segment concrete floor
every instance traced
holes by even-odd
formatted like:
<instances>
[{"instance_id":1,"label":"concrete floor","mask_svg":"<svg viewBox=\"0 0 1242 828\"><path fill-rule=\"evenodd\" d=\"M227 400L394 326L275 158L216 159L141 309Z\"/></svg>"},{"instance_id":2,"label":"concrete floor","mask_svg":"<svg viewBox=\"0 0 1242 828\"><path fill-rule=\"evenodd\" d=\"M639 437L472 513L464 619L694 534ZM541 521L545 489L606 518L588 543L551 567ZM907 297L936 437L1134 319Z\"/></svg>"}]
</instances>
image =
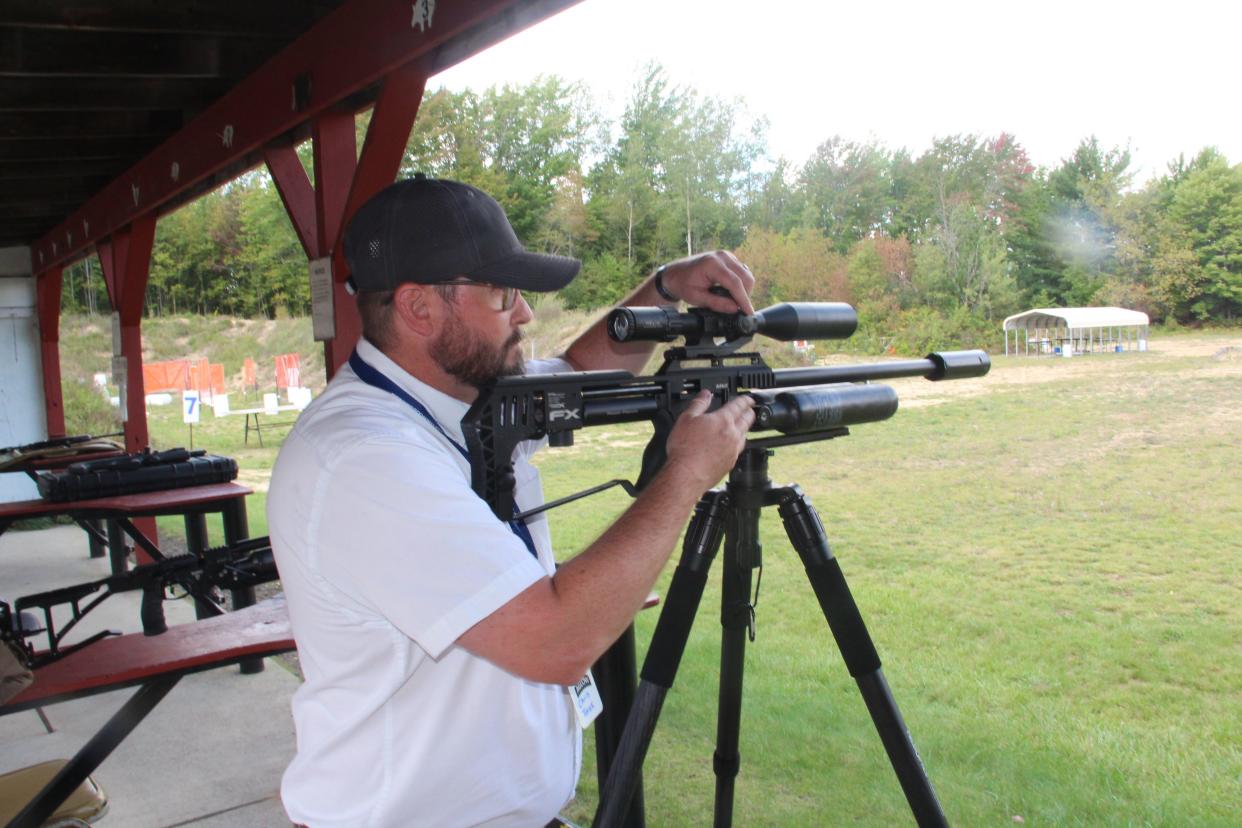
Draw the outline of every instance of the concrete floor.
<instances>
[{"instance_id":1,"label":"concrete floor","mask_svg":"<svg viewBox=\"0 0 1242 828\"><path fill-rule=\"evenodd\" d=\"M120 828L169 828L192 825L213 828L290 825L279 800L280 777L296 745L288 704L300 680L276 660L268 659L263 673L243 676L235 666L186 676L92 775L109 797L109 810L98 824ZM50 759L70 758L136 690L132 688L43 707L51 732L34 710L0 717L0 774ZM85 532L73 525L43 530L0 534L0 597L9 600L38 591L105 577L109 574L106 558L89 559ZM111 597L82 622L75 634L84 636L104 628L133 633L140 630L138 592ZM165 603L169 625L194 621L193 606L186 600Z\"/></svg>"}]
</instances>

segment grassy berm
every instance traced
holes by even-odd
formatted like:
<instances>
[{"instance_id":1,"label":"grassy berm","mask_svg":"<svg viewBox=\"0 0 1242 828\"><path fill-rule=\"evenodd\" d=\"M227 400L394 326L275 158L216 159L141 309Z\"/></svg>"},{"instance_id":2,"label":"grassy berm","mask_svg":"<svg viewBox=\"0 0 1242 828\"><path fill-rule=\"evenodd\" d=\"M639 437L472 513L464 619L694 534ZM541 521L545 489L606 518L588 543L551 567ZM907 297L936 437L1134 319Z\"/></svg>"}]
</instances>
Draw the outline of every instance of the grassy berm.
<instances>
[{"instance_id":1,"label":"grassy berm","mask_svg":"<svg viewBox=\"0 0 1242 828\"><path fill-rule=\"evenodd\" d=\"M1067 358L997 358L988 378L949 383L895 381L903 406L888 422L856 426L848 438L778 449L770 464L775 483L798 482L813 500L884 663L885 673L951 822L957 825L1236 826L1242 813L1242 580L1238 575L1242 498L1238 469L1242 434L1242 333L1158 333L1149 352ZM909 811L870 720L775 513L765 514L761 526L764 564L756 609L756 640L748 647L735 825L910 825ZM645 779L647 810L652 825L701 825L710 822L719 650L719 583L713 576L648 756ZM270 355L297 349L321 388L323 360L304 320L260 323L216 319L147 323L152 359L204 354L238 376L243 355L271 368ZM635 476L649 429L637 425L581 431L574 446L540 454L549 499L618 476ZM250 506L252 532L263 533L264 485L283 431L244 447L242 418L208 416L194 432L194 445L239 458L243 481L257 489ZM627 503L624 494L605 494L552 513L553 532L562 557L588 544ZM103 322L80 336L69 319L62 330L66 372L104 370L109 343ZM158 446L186 445L190 438L176 405L150 409L151 433ZM540 354L565 341L583 319L558 311L533 338ZM583 779L571 816L588 823L597 798L589 733ZM637 627L641 659L659 609L643 612Z\"/></svg>"}]
</instances>

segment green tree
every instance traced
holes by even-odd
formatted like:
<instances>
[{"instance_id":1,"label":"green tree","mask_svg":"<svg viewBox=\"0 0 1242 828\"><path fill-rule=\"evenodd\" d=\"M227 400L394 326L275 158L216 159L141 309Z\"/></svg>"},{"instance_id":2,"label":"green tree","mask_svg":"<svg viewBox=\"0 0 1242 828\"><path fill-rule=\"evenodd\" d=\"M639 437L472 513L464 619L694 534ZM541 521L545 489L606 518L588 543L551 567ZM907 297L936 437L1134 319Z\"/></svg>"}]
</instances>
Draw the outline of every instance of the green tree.
<instances>
[{"instance_id":1,"label":"green tree","mask_svg":"<svg viewBox=\"0 0 1242 828\"><path fill-rule=\"evenodd\" d=\"M595 308L615 304L632 290L641 276L629 263L610 252L604 252L585 261L579 275L558 294L568 308Z\"/></svg>"},{"instance_id":2,"label":"green tree","mask_svg":"<svg viewBox=\"0 0 1242 828\"><path fill-rule=\"evenodd\" d=\"M855 242L883 231L892 210L890 170L890 159L886 151L875 143L858 144L835 136L819 146L800 172L799 183L802 196L803 226L817 228L831 240L838 253L845 253Z\"/></svg>"},{"instance_id":3,"label":"green tree","mask_svg":"<svg viewBox=\"0 0 1242 828\"><path fill-rule=\"evenodd\" d=\"M803 209L802 204L803 192L796 184L794 173L786 159L780 157L771 171L757 177L753 197L747 201L747 223L750 228L760 228L786 233L798 226Z\"/></svg>"},{"instance_id":4,"label":"green tree","mask_svg":"<svg viewBox=\"0 0 1242 828\"><path fill-rule=\"evenodd\" d=\"M401 171L403 177L419 172L463 181L486 191L502 204L518 236L528 245L543 249L576 249L584 238L565 234L585 231L584 222L570 220L568 198L582 198L582 160L592 149L597 117L584 89L552 75L524 86L503 85L477 93L470 90L454 93L443 89L426 92L404 154Z\"/></svg>"},{"instance_id":5,"label":"green tree","mask_svg":"<svg viewBox=\"0 0 1242 828\"><path fill-rule=\"evenodd\" d=\"M733 247L744 238L745 204L757 184L750 168L762 154L766 122L758 121L744 128L742 102L699 97L694 91L673 86L660 65L647 66L627 104L616 141L590 173L588 216L597 234L596 250L609 251L642 272L672 257L716 247Z\"/></svg>"},{"instance_id":6,"label":"green tree","mask_svg":"<svg viewBox=\"0 0 1242 828\"><path fill-rule=\"evenodd\" d=\"M617 140L591 172L588 214L597 234L599 252L611 252L638 272L644 272L679 248L667 238L669 229L679 225L676 215L668 217L669 208L676 210L677 204L666 198L670 188L665 154L674 143L677 122L688 105L686 92L672 87L663 68L651 63L635 86L622 117Z\"/></svg>"},{"instance_id":7,"label":"green tree","mask_svg":"<svg viewBox=\"0 0 1242 828\"><path fill-rule=\"evenodd\" d=\"M916 248L912 289L923 301L940 310L960 309L989 318L1016 305L1016 289L1007 236L1020 231L1022 225L1015 220L1024 193L1030 183L1032 169L1024 149L1010 136L1002 134L996 138L983 140L975 136L953 136L936 140L931 150L919 158L909 179L906 224L915 228Z\"/></svg>"},{"instance_id":8,"label":"green tree","mask_svg":"<svg viewBox=\"0 0 1242 828\"><path fill-rule=\"evenodd\" d=\"M195 200L160 218L157 224L147 288L147 313L209 313L206 298L206 285L212 277L209 272L212 263L219 257L207 228L214 201L219 195L212 193Z\"/></svg>"},{"instance_id":9,"label":"green tree","mask_svg":"<svg viewBox=\"0 0 1242 828\"><path fill-rule=\"evenodd\" d=\"M306 256L293 228L279 194L269 176L264 173L252 173L250 185L243 193L240 206L240 223L241 245L238 262L250 300L247 304L251 313L273 318L282 312L289 315L303 315L309 313L310 303Z\"/></svg>"},{"instance_id":10,"label":"green tree","mask_svg":"<svg viewBox=\"0 0 1242 828\"><path fill-rule=\"evenodd\" d=\"M1046 219L1044 231L1062 265L1058 299L1066 304L1076 305L1087 304L1116 268L1117 214L1123 192L1131 180L1129 150L1117 148L1103 150L1094 135L1080 143L1072 156L1048 175L1048 185L1052 194L1052 209Z\"/></svg>"},{"instance_id":11,"label":"green tree","mask_svg":"<svg viewBox=\"0 0 1242 828\"><path fill-rule=\"evenodd\" d=\"M1009 311L1016 303L1016 288L1006 256L1006 249L995 219L960 195L942 200L938 209L937 223L928 238L917 246L915 256L915 289L934 307L944 310L961 308L989 319Z\"/></svg>"},{"instance_id":12,"label":"green tree","mask_svg":"<svg viewBox=\"0 0 1242 828\"><path fill-rule=\"evenodd\" d=\"M831 242L815 229L797 227L786 234L760 228L752 228L743 245L737 249L737 255L751 268L756 280L753 296L756 306L763 306L782 301L853 301L844 258L833 250Z\"/></svg>"},{"instance_id":13,"label":"green tree","mask_svg":"<svg viewBox=\"0 0 1242 828\"><path fill-rule=\"evenodd\" d=\"M1212 152L1177 184L1169 208L1170 218L1183 230L1198 267L1197 277L1175 296L1178 309L1198 320L1217 319L1232 322L1242 310L1242 166L1230 166L1224 157Z\"/></svg>"}]
</instances>

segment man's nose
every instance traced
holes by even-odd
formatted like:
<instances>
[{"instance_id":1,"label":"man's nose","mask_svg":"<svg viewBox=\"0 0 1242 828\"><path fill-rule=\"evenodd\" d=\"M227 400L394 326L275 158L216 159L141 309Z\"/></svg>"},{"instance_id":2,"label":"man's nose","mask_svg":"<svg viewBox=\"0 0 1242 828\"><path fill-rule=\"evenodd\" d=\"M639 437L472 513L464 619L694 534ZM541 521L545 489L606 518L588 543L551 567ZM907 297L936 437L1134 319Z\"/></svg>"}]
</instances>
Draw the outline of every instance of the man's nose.
<instances>
[{"instance_id":1,"label":"man's nose","mask_svg":"<svg viewBox=\"0 0 1242 828\"><path fill-rule=\"evenodd\" d=\"M533 318L533 311L523 295L519 292L513 311L511 319L514 324L519 325L524 325L530 322Z\"/></svg>"}]
</instances>

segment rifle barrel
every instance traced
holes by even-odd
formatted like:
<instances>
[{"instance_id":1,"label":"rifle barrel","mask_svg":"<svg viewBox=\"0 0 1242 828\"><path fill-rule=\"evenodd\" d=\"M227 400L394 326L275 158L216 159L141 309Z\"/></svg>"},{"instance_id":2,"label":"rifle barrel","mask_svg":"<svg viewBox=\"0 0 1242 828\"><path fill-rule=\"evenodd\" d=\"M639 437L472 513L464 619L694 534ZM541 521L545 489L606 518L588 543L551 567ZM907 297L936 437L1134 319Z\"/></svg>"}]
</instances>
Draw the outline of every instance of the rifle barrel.
<instances>
[{"instance_id":1,"label":"rifle barrel","mask_svg":"<svg viewBox=\"0 0 1242 828\"><path fill-rule=\"evenodd\" d=\"M774 386L779 388L847 382L857 382L919 376L934 381L984 376L990 369L990 359L984 351L978 350L936 352L923 359L893 361L867 364L784 369L773 371Z\"/></svg>"}]
</instances>

